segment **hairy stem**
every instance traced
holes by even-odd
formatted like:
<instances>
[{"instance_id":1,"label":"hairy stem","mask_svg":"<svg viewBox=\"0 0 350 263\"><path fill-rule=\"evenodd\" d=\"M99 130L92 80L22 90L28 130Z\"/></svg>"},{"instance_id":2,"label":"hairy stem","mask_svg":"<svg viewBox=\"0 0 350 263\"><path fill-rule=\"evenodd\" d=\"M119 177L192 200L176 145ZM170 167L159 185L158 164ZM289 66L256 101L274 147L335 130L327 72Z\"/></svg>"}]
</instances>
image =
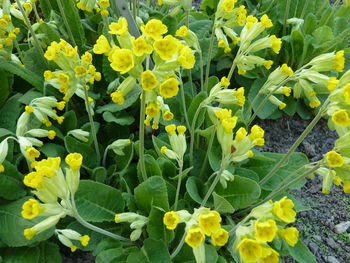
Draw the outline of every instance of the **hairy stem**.
<instances>
[{"instance_id":1,"label":"hairy stem","mask_svg":"<svg viewBox=\"0 0 350 263\"><path fill-rule=\"evenodd\" d=\"M208 146L206 153L205 158L203 162L203 165L201 169L200 176L201 177L206 169L207 163L209 156L209 154L213 145L214 139L216 134L216 130L214 127L214 130L210 138Z\"/></svg>"},{"instance_id":2,"label":"hairy stem","mask_svg":"<svg viewBox=\"0 0 350 263\"><path fill-rule=\"evenodd\" d=\"M262 185L268 181L281 167L288 159L289 157L296 149L310 132L320 119L321 119L327 104L328 104L328 99L327 99L323 106L319 111L318 113L312 121L303 132L300 136L295 142L284 156L274 167L258 184Z\"/></svg>"},{"instance_id":3,"label":"hairy stem","mask_svg":"<svg viewBox=\"0 0 350 263\"><path fill-rule=\"evenodd\" d=\"M195 113L191 124L190 131L190 137L191 135L190 142L190 168L193 164L193 153L194 147L195 133L196 123L200 112L203 106L203 101L198 107Z\"/></svg>"},{"instance_id":4,"label":"hairy stem","mask_svg":"<svg viewBox=\"0 0 350 263\"><path fill-rule=\"evenodd\" d=\"M183 164L182 164L180 165L179 166L179 176L177 186L175 200L174 207L174 211L178 210L177 209L178 202L180 191L182 178Z\"/></svg>"},{"instance_id":5,"label":"hairy stem","mask_svg":"<svg viewBox=\"0 0 350 263\"><path fill-rule=\"evenodd\" d=\"M284 19L283 28L283 35L286 35L286 25L289 14L291 2L291 0L287 0L287 4L286 6Z\"/></svg>"},{"instance_id":6,"label":"hairy stem","mask_svg":"<svg viewBox=\"0 0 350 263\"><path fill-rule=\"evenodd\" d=\"M61 15L63 19L63 21L67 30L70 40L73 46L76 46L76 42L75 42L73 34L69 25L67 17L64 11L63 4L62 5L62 0L57 0L57 2ZM66 1L68 0L64 0Z\"/></svg>"},{"instance_id":7,"label":"hairy stem","mask_svg":"<svg viewBox=\"0 0 350 263\"><path fill-rule=\"evenodd\" d=\"M98 164L100 164L100 159L101 157L99 148L98 143L96 131L95 127L91 110L90 105L88 94L86 88L84 88L84 92L85 98L86 108L88 115L89 120L91 128L92 137L93 137L96 154L97 156Z\"/></svg>"},{"instance_id":8,"label":"hairy stem","mask_svg":"<svg viewBox=\"0 0 350 263\"><path fill-rule=\"evenodd\" d=\"M205 82L205 90L208 90L208 83L210 70L210 66L212 53L215 37L215 30L216 18L213 23L212 31L210 41L208 52L207 63L206 67Z\"/></svg>"},{"instance_id":9,"label":"hairy stem","mask_svg":"<svg viewBox=\"0 0 350 263\"><path fill-rule=\"evenodd\" d=\"M201 204L201 206L205 206L207 202L214 190L216 186L220 179L222 173L225 169L224 167L220 167L222 168L218 171L216 176L210 187L205 196Z\"/></svg>"},{"instance_id":10,"label":"hairy stem","mask_svg":"<svg viewBox=\"0 0 350 263\"><path fill-rule=\"evenodd\" d=\"M139 157L141 172L142 177L145 182L147 179L147 174L145 165L144 154L144 146L145 126L144 122L145 120L145 91L142 92L140 111L140 115L139 130L139 141L140 139L139 148Z\"/></svg>"}]
</instances>

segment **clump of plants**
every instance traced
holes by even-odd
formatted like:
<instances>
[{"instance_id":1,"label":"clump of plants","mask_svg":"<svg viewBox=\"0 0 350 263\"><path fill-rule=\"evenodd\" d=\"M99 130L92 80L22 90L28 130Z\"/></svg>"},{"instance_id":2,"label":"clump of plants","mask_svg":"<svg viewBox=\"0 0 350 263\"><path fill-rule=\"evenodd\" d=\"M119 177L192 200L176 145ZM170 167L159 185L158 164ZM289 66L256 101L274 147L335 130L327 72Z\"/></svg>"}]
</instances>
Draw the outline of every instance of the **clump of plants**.
<instances>
[{"instance_id":1,"label":"clump of plants","mask_svg":"<svg viewBox=\"0 0 350 263\"><path fill-rule=\"evenodd\" d=\"M316 262L315 258L299 238L299 230L292 225L303 206L288 190L302 187L309 176L316 174L323 178L322 193L329 194L333 185L341 186L345 193L350 193L350 71L347 62L348 21L350 13L347 3L330 6L327 0L299 1L270 1L204 0L200 10L195 10L189 0L130 1L88 0L64 0L16 1L2 0L1 5L0 77L2 84L0 98L0 258L5 262L43 262L48 258L53 262L62 262L58 246L65 246L73 252L79 249L92 252L98 262L240 262L278 263L286 256L302 263ZM264 130L254 122L256 118L278 118L284 113L313 119L286 154L264 152ZM293 152L321 118L327 118L331 129L339 134L333 150L325 154L323 159L310 163L305 155Z\"/></svg>"}]
</instances>

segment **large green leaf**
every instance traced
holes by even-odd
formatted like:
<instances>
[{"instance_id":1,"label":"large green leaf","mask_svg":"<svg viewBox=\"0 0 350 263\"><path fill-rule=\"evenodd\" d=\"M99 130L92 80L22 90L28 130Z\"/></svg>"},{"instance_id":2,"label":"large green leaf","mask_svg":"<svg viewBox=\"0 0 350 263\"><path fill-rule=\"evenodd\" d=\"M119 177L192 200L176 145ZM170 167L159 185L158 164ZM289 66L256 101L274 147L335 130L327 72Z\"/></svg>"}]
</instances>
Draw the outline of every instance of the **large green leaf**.
<instances>
[{"instance_id":1,"label":"large green leaf","mask_svg":"<svg viewBox=\"0 0 350 263\"><path fill-rule=\"evenodd\" d=\"M16 123L19 116L22 110L21 104L18 101L19 97L20 99L21 94L16 94L7 100L7 102L1 107L0 112L0 127L4 128L13 132L15 132L16 128ZM1 61L1 56L0 59Z\"/></svg>"},{"instance_id":2,"label":"large green leaf","mask_svg":"<svg viewBox=\"0 0 350 263\"><path fill-rule=\"evenodd\" d=\"M0 105L2 105L6 100L10 93L11 89L11 87L8 78L9 77L7 73L3 70L0 70L0 81L1 85L0 100Z\"/></svg>"},{"instance_id":3,"label":"large green leaf","mask_svg":"<svg viewBox=\"0 0 350 263\"><path fill-rule=\"evenodd\" d=\"M162 176L162 172L157 162L154 157L148 154L145 154L144 156L144 160L146 171L146 173L148 177L155 176ZM140 160L137 167L138 175L138 177L141 178L141 173Z\"/></svg>"},{"instance_id":4,"label":"large green leaf","mask_svg":"<svg viewBox=\"0 0 350 263\"><path fill-rule=\"evenodd\" d=\"M191 126L195 115L195 114L203 100L207 98L207 94L204 90L203 92L199 93L192 101L188 109L188 113L187 111L189 121L191 124ZM203 109L200 109L200 113L197 115L197 119L196 123L195 128L201 125L202 122L203 124L205 113L205 108L201 108Z\"/></svg>"},{"instance_id":5,"label":"large green leaf","mask_svg":"<svg viewBox=\"0 0 350 263\"><path fill-rule=\"evenodd\" d=\"M167 246L166 247L165 243L160 240L156 240L151 238L149 238L144 241L144 246L143 246L145 254L147 258L150 263L170 263L171 261Z\"/></svg>"},{"instance_id":6,"label":"large green leaf","mask_svg":"<svg viewBox=\"0 0 350 263\"><path fill-rule=\"evenodd\" d=\"M149 237L157 240L161 239L165 241L169 241L173 238L173 234L172 231L166 229L166 228L163 222L164 213L165 213L163 210L157 207L153 206L151 209L148 219L147 230Z\"/></svg>"},{"instance_id":7,"label":"large green leaf","mask_svg":"<svg viewBox=\"0 0 350 263\"><path fill-rule=\"evenodd\" d=\"M15 200L17 199L25 196L27 192L19 178L13 172L18 173L18 172L14 166L7 162L4 163L5 170L4 172L0 174L0 197L1 197L8 200Z\"/></svg>"},{"instance_id":8,"label":"large green leaf","mask_svg":"<svg viewBox=\"0 0 350 263\"><path fill-rule=\"evenodd\" d=\"M15 63L11 61L9 61L2 57L0 57L0 69L10 72L22 78L34 86L40 89L42 89L43 85L43 79L42 77L35 74L31 71L30 70Z\"/></svg>"},{"instance_id":9,"label":"large green leaf","mask_svg":"<svg viewBox=\"0 0 350 263\"><path fill-rule=\"evenodd\" d=\"M216 188L215 192L219 195L227 200L231 204L233 208L237 210L248 206L257 201L260 195L261 190L258 184L254 181L248 178L241 177L239 176L235 176L233 181L227 182L227 188L223 188L220 183Z\"/></svg>"},{"instance_id":10,"label":"large green leaf","mask_svg":"<svg viewBox=\"0 0 350 263\"><path fill-rule=\"evenodd\" d=\"M85 220L93 222L113 221L115 214L123 211L124 207L124 201L120 191L114 188L107 185L92 181L88 180L81 180L80 183L79 188L75 196L77 207L79 213Z\"/></svg>"},{"instance_id":11,"label":"large green leaf","mask_svg":"<svg viewBox=\"0 0 350 263\"><path fill-rule=\"evenodd\" d=\"M85 34L84 36L84 31L81 21L80 23L80 18L78 10L76 6L75 5L75 1L71 0L63 0L65 1L60 1L62 2L64 11L67 18L70 29L73 34L74 39L78 47L82 48L84 45L86 41Z\"/></svg>"},{"instance_id":12,"label":"large green leaf","mask_svg":"<svg viewBox=\"0 0 350 263\"><path fill-rule=\"evenodd\" d=\"M21 208L23 204L28 198L28 197L23 198L5 205L0 206L0 238L7 246L14 247L27 246L36 242L48 239L53 233L53 229L50 229L39 234L34 236L32 240L26 240L23 234L24 229L29 228L40 222L40 221L44 219L43 217L39 217L31 220L24 219L21 215Z\"/></svg>"},{"instance_id":13,"label":"large green leaf","mask_svg":"<svg viewBox=\"0 0 350 263\"><path fill-rule=\"evenodd\" d=\"M152 205L159 207L167 211L169 209L167 189L166 184L163 178L159 176L154 176L149 178L145 181L136 187L134 191L136 203L140 210L144 212L145 214L149 214L151 210Z\"/></svg>"},{"instance_id":14,"label":"large green leaf","mask_svg":"<svg viewBox=\"0 0 350 263\"><path fill-rule=\"evenodd\" d=\"M297 244L293 247L292 247L288 245L284 242L285 246L289 252L290 254L297 262L302 263L315 263L317 262L315 258L315 257L305 245L302 241L299 240Z\"/></svg>"}]
</instances>

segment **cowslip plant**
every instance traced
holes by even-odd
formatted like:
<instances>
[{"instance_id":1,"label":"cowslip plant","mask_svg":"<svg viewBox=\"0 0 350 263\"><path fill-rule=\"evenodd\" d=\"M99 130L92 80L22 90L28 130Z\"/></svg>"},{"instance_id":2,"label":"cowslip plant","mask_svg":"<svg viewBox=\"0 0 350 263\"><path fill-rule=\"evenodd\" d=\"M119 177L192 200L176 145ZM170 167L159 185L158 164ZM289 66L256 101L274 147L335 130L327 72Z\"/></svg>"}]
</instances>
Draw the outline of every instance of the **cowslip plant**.
<instances>
[{"instance_id":1,"label":"cowslip plant","mask_svg":"<svg viewBox=\"0 0 350 263\"><path fill-rule=\"evenodd\" d=\"M349 76L346 66L346 53L341 46L302 55L300 60L290 60L284 55L289 51L287 29L292 25L292 35L303 22L287 14L282 22L267 11L261 13L255 2L233 0L203 1L203 12L193 9L190 1L161 1L151 4L132 0L132 14L124 1L92 0L73 1L69 0L17 1L12 5L6 0L1 3L2 10L0 22L2 41L6 44L1 49L0 79L5 84L0 103L4 102L0 112L0 223L0 253L4 261L22 262L28 254L39 263L49 256L59 263L58 243L73 251L80 249L93 252L97 262L241 262L277 263L290 256L302 263L316 262L314 257L299 238L299 230L293 226L301 205L288 191L303 186L308 175L315 173L323 177L323 194L330 193L332 185L343 185L344 193L350 193L349 156L350 99ZM304 98L317 114L286 154L264 153L265 131L253 122L255 118L268 115L265 110L287 110L293 98ZM310 163L302 153L293 153L321 117L329 118L329 127L339 134L333 150L325 154L322 160ZM28 91L29 84L36 87ZM243 81L249 77L255 81Z\"/></svg>"}]
</instances>

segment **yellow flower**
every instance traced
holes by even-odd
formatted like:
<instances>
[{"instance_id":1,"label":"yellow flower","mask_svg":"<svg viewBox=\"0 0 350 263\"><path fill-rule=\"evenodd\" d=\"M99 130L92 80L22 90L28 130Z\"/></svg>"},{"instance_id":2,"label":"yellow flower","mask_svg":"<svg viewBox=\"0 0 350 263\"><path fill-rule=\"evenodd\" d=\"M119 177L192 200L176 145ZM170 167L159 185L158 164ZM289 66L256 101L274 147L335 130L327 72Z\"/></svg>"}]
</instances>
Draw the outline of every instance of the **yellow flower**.
<instances>
[{"instance_id":1,"label":"yellow flower","mask_svg":"<svg viewBox=\"0 0 350 263\"><path fill-rule=\"evenodd\" d=\"M167 229L172 230L174 230L177 226L180 220L180 216L174 211L169 212L165 213L163 218L163 222Z\"/></svg>"},{"instance_id":2,"label":"yellow flower","mask_svg":"<svg viewBox=\"0 0 350 263\"><path fill-rule=\"evenodd\" d=\"M160 84L160 91L159 89L160 95L164 98L171 98L177 95L179 90L179 82L174 78L170 78Z\"/></svg>"},{"instance_id":3,"label":"yellow flower","mask_svg":"<svg viewBox=\"0 0 350 263\"><path fill-rule=\"evenodd\" d=\"M86 75L87 73L87 69L83 66L76 66L74 69L75 74L79 77L82 77Z\"/></svg>"},{"instance_id":4,"label":"yellow flower","mask_svg":"<svg viewBox=\"0 0 350 263\"><path fill-rule=\"evenodd\" d=\"M344 164L344 160L342 156L338 153L335 151L329 151L325 156L326 159L329 166L332 167L342 167Z\"/></svg>"},{"instance_id":5,"label":"yellow flower","mask_svg":"<svg viewBox=\"0 0 350 263\"><path fill-rule=\"evenodd\" d=\"M176 134L176 125L174 124L169 125L165 126L165 129L168 134L172 135Z\"/></svg>"},{"instance_id":6,"label":"yellow flower","mask_svg":"<svg viewBox=\"0 0 350 263\"><path fill-rule=\"evenodd\" d=\"M41 174L43 176L48 177L52 177L56 176L55 170L57 170L60 168L61 158L59 157L53 158L49 157L49 158L41 160L42 161L35 162L33 166L34 166L35 170Z\"/></svg>"},{"instance_id":7,"label":"yellow flower","mask_svg":"<svg viewBox=\"0 0 350 263\"><path fill-rule=\"evenodd\" d=\"M290 228L282 229L280 232L280 234L285 240L288 244L290 246L294 247L298 241L299 237L299 232L297 228L293 227L288 227Z\"/></svg>"},{"instance_id":8,"label":"yellow flower","mask_svg":"<svg viewBox=\"0 0 350 263\"><path fill-rule=\"evenodd\" d=\"M296 213L294 209L294 205L293 201L289 199L288 200L286 196L281 199L281 200L274 202L273 207L273 212L278 218L287 223L291 223L295 221Z\"/></svg>"},{"instance_id":9,"label":"yellow flower","mask_svg":"<svg viewBox=\"0 0 350 263\"><path fill-rule=\"evenodd\" d=\"M110 5L109 0L99 0L99 5L100 7L105 9L109 7Z\"/></svg>"},{"instance_id":10,"label":"yellow flower","mask_svg":"<svg viewBox=\"0 0 350 263\"><path fill-rule=\"evenodd\" d=\"M112 22L109 26L110 31L108 32L111 34L122 36L125 36L128 32L128 23L126 19L127 18L121 17L118 20L118 22Z\"/></svg>"},{"instance_id":11,"label":"yellow flower","mask_svg":"<svg viewBox=\"0 0 350 263\"><path fill-rule=\"evenodd\" d=\"M25 237L27 240L31 240L37 233L37 231L36 231L32 228L27 228L29 229L24 229L24 232L23 233Z\"/></svg>"},{"instance_id":12,"label":"yellow flower","mask_svg":"<svg viewBox=\"0 0 350 263\"><path fill-rule=\"evenodd\" d=\"M273 23L272 22L266 14L265 14L260 18L261 26L264 28L269 28L273 26Z\"/></svg>"},{"instance_id":13,"label":"yellow flower","mask_svg":"<svg viewBox=\"0 0 350 263\"><path fill-rule=\"evenodd\" d=\"M281 48L282 42L282 40L281 39L276 37L275 35L271 35L270 37L271 41L271 47L273 51L277 54L279 54Z\"/></svg>"},{"instance_id":14,"label":"yellow flower","mask_svg":"<svg viewBox=\"0 0 350 263\"><path fill-rule=\"evenodd\" d=\"M350 119L348 114L346 110L339 110L334 113L333 113L332 117L332 121L336 124L343 127L346 127L350 125Z\"/></svg>"},{"instance_id":15,"label":"yellow flower","mask_svg":"<svg viewBox=\"0 0 350 263\"><path fill-rule=\"evenodd\" d=\"M27 11L30 11L28 12L32 11L32 7L31 3L27 2L23 4L23 8Z\"/></svg>"},{"instance_id":16,"label":"yellow flower","mask_svg":"<svg viewBox=\"0 0 350 263\"><path fill-rule=\"evenodd\" d=\"M269 68L270 70L273 64L273 61L271 60L267 60L263 62L263 66L267 69L269 70Z\"/></svg>"},{"instance_id":17,"label":"yellow flower","mask_svg":"<svg viewBox=\"0 0 350 263\"><path fill-rule=\"evenodd\" d=\"M130 70L134 68L134 59L132 51L128 49L119 49L114 51L112 56L111 57L111 62L112 60L111 66L114 70L119 72L122 74L124 74L130 71Z\"/></svg>"},{"instance_id":18,"label":"yellow flower","mask_svg":"<svg viewBox=\"0 0 350 263\"><path fill-rule=\"evenodd\" d=\"M83 156L79 153L71 153L66 156L65 161L70 167L72 170L76 170L80 168L82 164L83 160Z\"/></svg>"},{"instance_id":19,"label":"yellow flower","mask_svg":"<svg viewBox=\"0 0 350 263\"><path fill-rule=\"evenodd\" d=\"M34 108L31 106L27 105L26 107L25 105L25 112L29 114L34 112Z\"/></svg>"},{"instance_id":20,"label":"yellow flower","mask_svg":"<svg viewBox=\"0 0 350 263\"><path fill-rule=\"evenodd\" d=\"M179 125L181 126L177 126L177 131L179 135L184 135L187 129L185 126Z\"/></svg>"},{"instance_id":21,"label":"yellow flower","mask_svg":"<svg viewBox=\"0 0 350 263\"><path fill-rule=\"evenodd\" d=\"M238 117L234 116L234 117L227 118L223 120L222 121L221 123L223 127L224 128L226 133L231 133L232 131L235 127L237 123Z\"/></svg>"},{"instance_id":22,"label":"yellow flower","mask_svg":"<svg viewBox=\"0 0 350 263\"><path fill-rule=\"evenodd\" d=\"M150 37L155 40L162 38L162 35L168 32L167 26L162 23L162 21L155 19L151 19L146 25L141 27L141 30L145 36Z\"/></svg>"},{"instance_id":23,"label":"yellow flower","mask_svg":"<svg viewBox=\"0 0 350 263\"><path fill-rule=\"evenodd\" d=\"M85 236L81 236L79 241L81 241L79 242L83 245L82 246L86 247L88 244L90 240L90 237L87 235L83 235Z\"/></svg>"},{"instance_id":24,"label":"yellow flower","mask_svg":"<svg viewBox=\"0 0 350 263\"><path fill-rule=\"evenodd\" d=\"M181 50L179 56L177 60L181 65L183 68L187 69L191 69L194 67L195 61L195 57L192 52L192 51L188 46L184 46Z\"/></svg>"},{"instance_id":25,"label":"yellow flower","mask_svg":"<svg viewBox=\"0 0 350 263\"><path fill-rule=\"evenodd\" d=\"M65 107L66 102L65 101L61 101L56 104L56 108L61 111L65 108Z\"/></svg>"},{"instance_id":26,"label":"yellow flower","mask_svg":"<svg viewBox=\"0 0 350 263\"><path fill-rule=\"evenodd\" d=\"M274 238L276 234L277 230L277 226L275 221L271 219L264 222L256 222L255 225L255 237L257 241L264 242L271 242Z\"/></svg>"},{"instance_id":27,"label":"yellow flower","mask_svg":"<svg viewBox=\"0 0 350 263\"><path fill-rule=\"evenodd\" d=\"M113 102L121 105L124 104L125 100L124 97L123 92L119 91L116 91L110 94L110 95Z\"/></svg>"},{"instance_id":28,"label":"yellow flower","mask_svg":"<svg viewBox=\"0 0 350 263\"><path fill-rule=\"evenodd\" d=\"M182 38L187 36L189 33L189 29L184 25L185 26L181 26L176 32L176 36L181 37L182 37Z\"/></svg>"},{"instance_id":29,"label":"yellow flower","mask_svg":"<svg viewBox=\"0 0 350 263\"><path fill-rule=\"evenodd\" d=\"M343 97L346 103L349 104L350 104L350 84L346 84L342 92Z\"/></svg>"},{"instance_id":30,"label":"yellow flower","mask_svg":"<svg viewBox=\"0 0 350 263\"><path fill-rule=\"evenodd\" d=\"M259 146L263 146L265 142L264 139L264 133L265 133L263 129L259 126L258 125L254 125L251 129L251 132L250 137L255 141L255 145Z\"/></svg>"},{"instance_id":31,"label":"yellow flower","mask_svg":"<svg viewBox=\"0 0 350 263\"><path fill-rule=\"evenodd\" d=\"M344 54L344 50L342 50L337 52L336 52L334 65L334 69L338 71L338 72L342 72L344 68L345 61Z\"/></svg>"},{"instance_id":32,"label":"yellow flower","mask_svg":"<svg viewBox=\"0 0 350 263\"><path fill-rule=\"evenodd\" d=\"M33 147L28 147L26 150L26 157L31 160L35 160L34 159L39 157L40 156L40 152L36 149Z\"/></svg>"},{"instance_id":33,"label":"yellow flower","mask_svg":"<svg viewBox=\"0 0 350 263\"><path fill-rule=\"evenodd\" d=\"M215 246L223 246L227 243L229 236L227 231L221 228L219 230L211 235L212 244Z\"/></svg>"},{"instance_id":34,"label":"yellow flower","mask_svg":"<svg viewBox=\"0 0 350 263\"><path fill-rule=\"evenodd\" d=\"M283 90L283 94L287 97L289 97L291 95L291 91L292 91L290 87L284 86L282 90Z\"/></svg>"},{"instance_id":35,"label":"yellow flower","mask_svg":"<svg viewBox=\"0 0 350 263\"><path fill-rule=\"evenodd\" d=\"M134 54L137 56L142 56L146 54L151 54L153 50L153 49L152 45L149 45L146 41L144 36L140 36L140 37L136 39L134 37L130 38L132 39L132 43Z\"/></svg>"},{"instance_id":36,"label":"yellow flower","mask_svg":"<svg viewBox=\"0 0 350 263\"><path fill-rule=\"evenodd\" d=\"M33 188L42 188L43 180L43 175L37 172L32 172L30 173L24 177L23 182L26 186Z\"/></svg>"},{"instance_id":37,"label":"yellow flower","mask_svg":"<svg viewBox=\"0 0 350 263\"><path fill-rule=\"evenodd\" d=\"M210 236L211 234L216 232L220 230L221 226L220 225L221 219L222 221L220 214L216 211L211 211L208 213L199 215L199 226L203 231L206 235Z\"/></svg>"},{"instance_id":38,"label":"yellow flower","mask_svg":"<svg viewBox=\"0 0 350 263\"><path fill-rule=\"evenodd\" d=\"M5 170L5 169L4 165L0 163L0 173L4 172Z\"/></svg>"},{"instance_id":39,"label":"yellow flower","mask_svg":"<svg viewBox=\"0 0 350 263\"><path fill-rule=\"evenodd\" d=\"M174 118L174 114L170 111L168 110L164 112L162 116L163 119L167 121L169 121L173 119Z\"/></svg>"},{"instance_id":40,"label":"yellow flower","mask_svg":"<svg viewBox=\"0 0 350 263\"><path fill-rule=\"evenodd\" d=\"M71 252L75 252L77 250L77 246L74 245L70 247L71 251Z\"/></svg>"},{"instance_id":41,"label":"yellow flower","mask_svg":"<svg viewBox=\"0 0 350 263\"><path fill-rule=\"evenodd\" d=\"M335 176L334 175L333 182L336 186L340 186L342 182L342 180L340 176Z\"/></svg>"},{"instance_id":42,"label":"yellow flower","mask_svg":"<svg viewBox=\"0 0 350 263\"><path fill-rule=\"evenodd\" d=\"M52 71L48 70L47 69L44 73L44 77L45 81L48 81L54 78L54 73Z\"/></svg>"},{"instance_id":43,"label":"yellow flower","mask_svg":"<svg viewBox=\"0 0 350 263\"><path fill-rule=\"evenodd\" d=\"M230 84L230 82L228 78L226 77L222 77L220 81L220 85L224 87L228 87Z\"/></svg>"},{"instance_id":44,"label":"yellow flower","mask_svg":"<svg viewBox=\"0 0 350 263\"><path fill-rule=\"evenodd\" d=\"M59 73L57 77L59 83L63 84L67 84L69 82L70 78L67 74L63 73Z\"/></svg>"},{"instance_id":45,"label":"yellow flower","mask_svg":"<svg viewBox=\"0 0 350 263\"><path fill-rule=\"evenodd\" d=\"M146 115L148 115L148 116L153 118L159 115L160 111L160 107L159 106L156 102L152 102L148 104L146 108Z\"/></svg>"},{"instance_id":46,"label":"yellow flower","mask_svg":"<svg viewBox=\"0 0 350 263\"><path fill-rule=\"evenodd\" d=\"M36 217L42 212L44 211L44 209L37 200L36 200L32 198L28 200L22 205L22 210L21 214L23 218L28 219L32 219Z\"/></svg>"},{"instance_id":47,"label":"yellow flower","mask_svg":"<svg viewBox=\"0 0 350 263\"><path fill-rule=\"evenodd\" d=\"M232 12L234 8L234 6L237 1L238 0L224 0L222 4L222 7L225 12Z\"/></svg>"},{"instance_id":48,"label":"yellow flower","mask_svg":"<svg viewBox=\"0 0 350 263\"><path fill-rule=\"evenodd\" d=\"M262 248L258 241L252 239L246 238L239 243L237 247L239 250L240 256L245 262L250 263L256 262L262 255Z\"/></svg>"},{"instance_id":49,"label":"yellow flower","mask_svg":"<svg viewBox=\"0 0 350 263\"><path fill-rule=\"evenodd\" d=\"M7 27L8 25L8 23L5 19L1 18L0 21L0 27Z\"/></svg>"},{"instance_id":50,"label":"yellow flower","mask_svg":"<svg viewBox=\"0 0 350 263\"><path fill-rule=\"evenodd\" d=\"M350 180L344 180L343 190L345 192L343 193L350 194Z\"/></svg>"},{"instance_id":51,"label":"yellow flower","mask_svg":"<svg viewBox=\"0 0 350 263\"><path fill-rule=\"evenodd\" d=\"M279 253L273 249L271 248L265 248L265 246L262 250L262 255L259 262L262 263L278 263L279 261Z\"/></svg>"},{"instance_id":52,"label":"yellow flower","mask_svg":"<svg viewBox=\"0 0 350 263\"><path fill-rule=\"evenodd\" d=\"M244 94L245 90L244 87L241 87L237 89L235 95L237 99L237 104L242 107L243 105L244 107L245 102L245 98Z\"/></svg>"},{"instance_id":53,"label":"yellow flower","mask_svg":"<svg viewBox=\"0 0 350 263\"><path fill-rule=\"evenodd\" d=\"M336 77L330 77L328 81L326 82L327 88L329 91L333 91L337 86L339 82Z\"/></svg>"},{"instance_id":54,"label":"yellow flower","mask_svg":"<svg viewBox=\"0 0 350 263\"><path fill-rule=\"evenodd\" d=\"M49 130L48 133L48 137L51 141L52 140L55 138L56 134L57 133L53 130Z\"/></svg>"},{"instance_id":55,"label":"yellow flower","mask_svg":"<svg viewBox=\"0 0 350 263\"><path fill-rule=\"evenodd\" d=\"M279 106L280 111L281 110L283 109L288 105L282 102Z\"/></svg>"},{"instance_id":56,"label":"yellow flower","mask_svg":"<svg viewBox=\"0 0 350 263\"><path fill-rule=\"evenodd\" d=\"M251 15L249 15L246 19L246 26L248 30L250 30L254 24L258 22L258 19L255 17Z\"/></svg>"},{"instance_id":57,"label":"yellow flower","mask_svg":"<svg viewBox=\"0 0 350 263\"><path fill-rule=\"evenodd\" d=\"M221 109L215 112L215 115L218 119L223 120L231 117L232 111L225 108L226 109Z\"/></svg>"},{"instance_id":58,"label":"yellow flower","mask_svg":"<svg viewBox=\"0 0 350 263\"><path fill-rule=\"evenodd\" d=\"M88 52L85 52L84 55L81 56L81 60L86 64L90 65L92 62L92 54Z\"/></svg>"},{"instance_id":59,"label":"yellow flower","mask_svg":"<svg viewBox=\"0 0 350 263\"><path fill-rule=\"evenodd\" d=\"M93 52L96 54L107 54L111 49L111 48L107 39L104 35L101 35L97 40L95 45L93 47Z\"/></svg>"},{"instance_id":60,"label":"yellow flower","mask_svg":"<svg viewBox=\"0 0 350 263\"><path fill-rule=\"evenodd\" d=\"M65 117L63 116L58 116L56 119L56 121L59 123L57 124L62 124L64 120Z\"/></svg>"},{"instance_id":61,"label":"yellow flower","mask_svg":"<svg viewBox=\"0 0 350 263\"><path fill-rule=\"evenodd\" d=\"M245 128L242 127L238 129L235 136L235 140L238 142L244 139L245 137L246 139L247 132Z\"/></svg>"},{"instance_id":62,"label":"yellow flower","mask_svg":"<svg viewBox=\"0 0 350 263\"><path fill-rule=\"evenodd\" d=\"M167 35L165 38L161 39L155 41L153 46L155 50L158 54L163 60L169 60L173 59L173 57L177 52L179 48L179 40L170 35Z\"/></svg>"},{"instance_id":63,"label":"yellow flower","mask_svg":"<svg viewBox=\"0 0 350 263\"><path fill-rule=\"evenodd\" d=\"M290 67L289 68L287 64L283 64L280 69L285 75L290 76L294 73L293 71Z\"/></svg>"},{"instance_id":64,"label":"yellow flower","mask_svg":"<svg viewBox=\"0 0 350 263\"><path fill-rule=\"evenodd\" d=\"M157 87L158 85L158 81L156 77L152 71L150 70L145 70L141 75L141 86L143 90L150 91Z\"/></svg>"},{"instance_id":65,"label":"yellow flower","mask_svg":"<svg viewBox=\"0 0 350 263\"><path fill-rule=\"evenodd\" d=\"M321 104L321 102L317 99L314 100L309 103L310 108L311 107L312 108L316 108L320 106Z\"/></svg>"},{"instance_id":66,"label":"yellow flower","mask_svg":"<svg viewBox=\"0 0 350 263\"><path fill-rule=\"evenodd\" d=\"M204 242L205 236L203 232L200 227L191 227L193 228L189 229L185 238L185 241L190 247L195 248L197 247Z\"/></svg>"}]
</instances>

